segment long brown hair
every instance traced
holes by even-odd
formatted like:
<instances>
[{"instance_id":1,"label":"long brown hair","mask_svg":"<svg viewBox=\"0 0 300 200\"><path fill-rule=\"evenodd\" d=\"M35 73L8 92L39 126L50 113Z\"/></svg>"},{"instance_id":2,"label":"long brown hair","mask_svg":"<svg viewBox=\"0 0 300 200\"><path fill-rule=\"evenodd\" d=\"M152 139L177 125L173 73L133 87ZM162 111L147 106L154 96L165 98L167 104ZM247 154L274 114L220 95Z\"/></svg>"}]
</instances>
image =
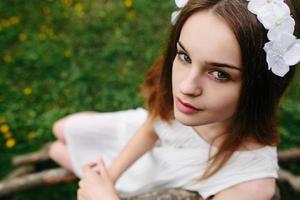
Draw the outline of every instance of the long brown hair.
<instances>
[{"instance_id":1,"label":"long brown hair","mask_svg":"<svg viewBox=\"0 0 300 200\"><path fill-rule=\"evenodd\" d=\"M275 75L268 70L266 59L266 55L263 49L264 44L268 41L267 36L267 31L257 19L255 15L247 10L247 0L190 0L187 5L183 8L174 27L172 28L169 40L164 56L158 59L148 73L142 86L142 93L146 98L146 102L150 115L153 119L158 117L166 121L174 120L173 109L172 86L172 67L173 61L176 55L176 44L179 38L182 27L188 18L195 13L204 10L210 10L217 15L223 18L231 28L240 45L242 58L242 87L238 107L232 124L226 132L225 138L223 142L216 153L210 157L209 164L207 169L201 178L205 179L211 176L221 169L230 158L234 152L238 150L248 138L254 139L258 144L276 146L279 142L279 135L276 126L277 122L276 111L280 99L294 75L295 69L294 65L284 77L279 77ZM291 10L293 16L297 25L300 21L295 10L299 9L299 1L285 0ZM299 27L296 27L296 31L295 35L299 36Z\"/></svg>"}]
</instances>

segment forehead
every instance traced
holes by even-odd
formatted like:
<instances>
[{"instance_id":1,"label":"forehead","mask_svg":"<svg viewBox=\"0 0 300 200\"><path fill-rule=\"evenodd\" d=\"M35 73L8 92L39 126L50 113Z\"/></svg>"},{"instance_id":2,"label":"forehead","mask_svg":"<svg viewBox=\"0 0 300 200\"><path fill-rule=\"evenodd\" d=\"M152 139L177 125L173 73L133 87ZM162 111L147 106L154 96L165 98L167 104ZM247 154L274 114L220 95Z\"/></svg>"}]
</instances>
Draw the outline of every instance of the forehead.
<instances>
[{"instance_id":1,"label":"forehead","mask_svg":"<svg viewBox=\"0 0 300 200\"><path fill-rule=\"evenodd\" d=\"M189 17L183 26L181 31L179 40L185 47L188 52L195 58L199 58L199 61L203 61L201 59L218 62L226 62L234 65L240 68L241 64L241 53L239 44L233 32L224 19L217 15L211 11L201 11L196 13Z\"/></svg>"}]
</instances>

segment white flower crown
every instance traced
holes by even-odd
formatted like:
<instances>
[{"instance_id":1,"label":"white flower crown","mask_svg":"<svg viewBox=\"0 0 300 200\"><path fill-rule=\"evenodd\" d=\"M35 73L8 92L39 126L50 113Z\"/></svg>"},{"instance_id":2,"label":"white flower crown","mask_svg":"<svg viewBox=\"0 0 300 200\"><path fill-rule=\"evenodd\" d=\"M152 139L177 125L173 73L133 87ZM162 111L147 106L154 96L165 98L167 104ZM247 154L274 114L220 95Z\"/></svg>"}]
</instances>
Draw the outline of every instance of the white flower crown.
<instances>
[{"instance_id":1,"label":"white flower crown","mask_svg":"<svg viewBox=\"0 0 300 200\"><path fill-rule=\"evenodd\" d=\"M290 10L287 4L282 0L248 0L248 10L257 16L257 18L261 23L268 31L267 37L270 41L265 44L263 49L265 50L266 54L266 58L268 65L268 69L278 76L283 77L289 70L291 65L296 65L300 60L300 39L298 39L293 35L295 27L295 20L291 16ZM180 13L182 8L188 3L188 0L175 0L177 7L181 9L173 12L171 17L171 21L173 25L176 23L177 18Z\"/></svg>"}]
</instances>

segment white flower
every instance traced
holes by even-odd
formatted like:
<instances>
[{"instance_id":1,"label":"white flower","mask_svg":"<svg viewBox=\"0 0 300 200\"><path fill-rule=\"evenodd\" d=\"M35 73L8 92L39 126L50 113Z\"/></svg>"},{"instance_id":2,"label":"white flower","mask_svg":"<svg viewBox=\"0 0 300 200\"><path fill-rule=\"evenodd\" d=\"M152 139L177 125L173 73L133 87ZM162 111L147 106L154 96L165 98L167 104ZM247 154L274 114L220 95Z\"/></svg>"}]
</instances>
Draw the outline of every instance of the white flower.
<instances>
[{"instance_id":1,"label":"white flower","mask_svg":"<svg viewBox=\"0 0 300 200\"><path fill-rule=\"evenodd\" d=\"M265 7L267 7L275 3L281 3L279 2L283 3L285 1L283 0L246 0L249 1L248 6L248 10L253 13L257 15L259 11Z\"/></svg>"},{"instance_id":2,"label":"white flower","mask_svg":"<svg viewBox=\"0 0 300 200\"><path fill-rule=\"evenodd\" d=\"M180 14L181 10L177 10L177 11L172 12L171 17L171 21L172 25L175 25L176 22L179 14Z\"/></svg>"},{"instance_id":3,"label":"white flower","mask_svg":"<svg viewBox=\"0 0 300 200\"><path fill-rule=\"evenodd\" d=\"M295 37L294 35L287 33L281 33L276 39L269 42L265 44L264 49L266 51L267 57L268 68L275 74L282 77L289 71L289 66L297 64L300 60L300 40Z\"/></svg>"},{"instance_id":4,"label":"white flower","mask_svg":"<svg viewBox=\"0 0 300 200\"><path fill-rule=\"evenodd\" d=\"M173 12L172 11L171 17L171 21L172 25L176 25L175 24L179 15L181 11L181 9ZM178 8L182 8L187 4L189 0L175 0L176 5Z\"/></svg>"},{"instance_id":5,"label":"white flower","mask_svg":"<svg viewBox=\"0 0 300 200\"><path fill-rule=\"evenodd\" d=\"M175 2L178 8L182 8L187 4L188 0L175 0Z\"/></svg>"},{"instance_id":6,"label":"white flower","mask_svg":"<svg viewBox=\"0 0 300 200\"><path fill-rule=\"evenodd\" d=\"M269 30L268 34L268 38L271 40L275 39L279 33L285 32L293 34L295 25L295 21L290 15L290 10L288 6L282 1L284 0L247 0L249 1L248 8L251 12L257 15L258 20L262 23L265 28Z\"/></svg>"},{"instance_id":7,"label":"white flower","mask_svg":"<svg viewBox=\"0 0 300 200\"><path fill-rule=\"evenodd\" d=\"M288 33L293 34L295 25L295 23L294 19L290 16L290 12L289 8L285 3L281 2L276 2L278 3L269 4L266 6L264 6L257 11L257 17L259 21L263 24L265 28L269 30L268 34L268 38L271 40L275 39L279 33L287 32Z\"/></svg>"},{"instance_id":8,"label":"white flower","mask_svg":"<svg viewBox=\"0 0 300 200\"><path fill-rule=\"evenodd\" d=\"M283 18L276 23L275 22L275 26L268 31L268 36L269 40L274 40L279 34L284 32L292 34L294 33L295 21L292 17L286 17L288 18Z\"/></svg>"},{"instance_id":9,"label":"white flower","mask_svg":"<svg viewBox=\"0 0 300 200\"><path fill-rule=\"evenodd\" d=\"M176 25L175 24L179 15L181 11L181 9L173 12L172 11L171 17L171 21L172 25ZM189 0L175 0L176 5L178 8L182 8L187 4Z\"/></svg>"},{"instance_id":10,"label":"white flower","mask_svg":"<svg viewBox=\"0 0 300 200\"><path fill-rule=\"evenodd\" d=\"M293 35L295 27L295 21L290 15L290 10L287 4L284 3L284 0L246 0L249 1L248 6L248 10L253 13L257 15L257 18L268 31L268 36L269 42L265 44L264 49L266 52L266 57L269 69L275 74L282 77L289 71L291 65L297 64L300 60L300 40Z\"/></svg>"}]
</instances>

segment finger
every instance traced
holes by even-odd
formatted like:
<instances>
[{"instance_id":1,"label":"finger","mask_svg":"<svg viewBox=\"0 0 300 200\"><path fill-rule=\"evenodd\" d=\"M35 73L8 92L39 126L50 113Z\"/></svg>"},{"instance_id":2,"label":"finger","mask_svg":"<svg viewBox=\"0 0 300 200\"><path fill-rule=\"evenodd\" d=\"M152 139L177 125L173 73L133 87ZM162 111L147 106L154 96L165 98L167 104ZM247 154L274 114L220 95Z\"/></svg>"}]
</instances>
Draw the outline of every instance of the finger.
<instances>
[{"instance_id":1,"label":"finger","mask_svg":"<svg viewBox=\"0 0 300 200\"><path fill-rule=\"evenodd\" d=\"M83 168L85 170L83 171L88 171L90 168L91 170L91 168L89 164L85 164Z\"/></svg>"},{"instance_id":2,"label":"finger","mask_svg":"<svg viewBox=\"0 0 300 200\"><path fill-rule=\"evenodd\" d=\"M96 165L97 167L97 162L90 162L92 163L88 163L84 165L83 169L84 171L89 169L92 170Z\"/></svg>"},{"instance_id":3,"label":"finger","mask_svg":"<svg viewBox=\"0 0 300 200\"><path fill-rule=\"evenodd\" d=\"M91 168L95 167L97 164L97 162L94 162L86 164L90 166L90 168Z\"/></svg>"},{"instance_id":4,"label":"finger","mask_svg":"<svg viewBox=\"0 0 300 200\"><path fill-rule=\"evenodd\" d=\"M104 177L109 178L108 172L106 168L105 164L102 159L99 159L97 163L98 163L100 174L101 175Z\"/></svg>"},{"instance_id":5,"label":"finger","mask_svg":"<svg viewBox=\"0 0 300 200\"><path fill-rule=\"evenodd\" d=\"M84 175L84 177L86 177L92 174L93 174L93 172L91 166L89 164L85 164L87 165L84 165L83 169Z\"/></svg>"},{"instance_id":6,"label":"finger","mask_svg":"<svg viewBox=\"0 0 300 200\"><path fill-rule=\"evenodd\" d=\"M80 180L78 184L80 188L84 187L84 181L82 180L81 181Z\"/></svg>"}]
</instances>

